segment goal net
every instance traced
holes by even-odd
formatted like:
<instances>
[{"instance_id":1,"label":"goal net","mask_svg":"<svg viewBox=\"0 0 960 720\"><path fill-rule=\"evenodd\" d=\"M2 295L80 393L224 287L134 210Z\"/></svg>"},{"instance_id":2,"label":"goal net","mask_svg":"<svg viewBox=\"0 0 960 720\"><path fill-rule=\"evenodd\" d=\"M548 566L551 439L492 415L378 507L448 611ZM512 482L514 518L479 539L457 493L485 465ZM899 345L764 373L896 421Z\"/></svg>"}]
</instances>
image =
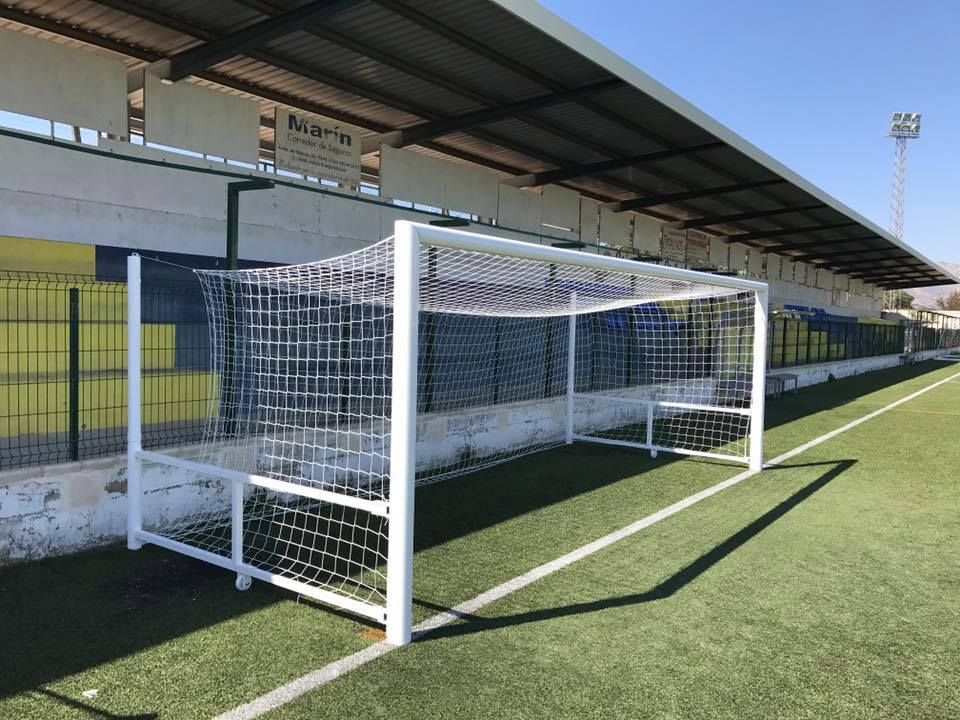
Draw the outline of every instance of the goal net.
<instances>
[{"instance_id":1,"label":"goal net","mask_svg":"<svg viewBox=\"0 0 960 720\"><path fill-rule=\"evenodd\" d=\"M393 643L410 639L413 486L443 480L578 440L744 462L759 470L761 451L766 289L765 284L545 247L430 226L399 223L394 237L345 256L308 264L239 271L197 271L208 310L214 399L202 447L188 458L145 452L131 441L131 477L141 477L143 461L181 470L210 503L178 522L152 521L158 514L133 510L130 546L151 541L238 571L240 579L257 577L384 622ZM142 488L131 482L131 495L141 498Z\"/></svg>"}]
</instances>

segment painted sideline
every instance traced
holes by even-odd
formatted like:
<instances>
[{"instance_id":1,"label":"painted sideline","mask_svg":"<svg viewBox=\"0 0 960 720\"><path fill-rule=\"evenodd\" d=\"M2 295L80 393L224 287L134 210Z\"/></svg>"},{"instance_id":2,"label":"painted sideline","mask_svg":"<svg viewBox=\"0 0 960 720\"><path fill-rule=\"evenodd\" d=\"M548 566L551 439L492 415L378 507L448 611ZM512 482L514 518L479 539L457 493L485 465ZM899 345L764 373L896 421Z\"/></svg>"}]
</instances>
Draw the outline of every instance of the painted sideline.
<instances>
[{"instance_id":1,"label":"painted sideline","mask_svg":"<svg viewBox=\"0 0 960 720\"><path fill-rule=\"evenodd\" d=\"M755 475L758 471L747 470L664 508L639 520L512 579L454 607L431 617L414 627L414 641L441 627L445 626L535 582L665 519ZM398 648L385 642L380 642L327 665L218 716L213 720L252 720ZM767 462L765 466L775 466L940 386L960 377L960 373L956 373L782 454Z\"/></svg>"}]
</instances>

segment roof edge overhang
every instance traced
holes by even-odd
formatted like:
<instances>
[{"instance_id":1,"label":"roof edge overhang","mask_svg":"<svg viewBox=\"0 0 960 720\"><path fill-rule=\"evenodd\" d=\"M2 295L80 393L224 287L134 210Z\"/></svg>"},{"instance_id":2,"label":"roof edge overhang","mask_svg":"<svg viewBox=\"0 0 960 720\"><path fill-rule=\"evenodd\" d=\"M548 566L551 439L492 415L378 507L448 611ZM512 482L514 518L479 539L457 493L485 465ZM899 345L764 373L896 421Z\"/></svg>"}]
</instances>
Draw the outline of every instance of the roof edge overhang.
<instances>
[{"instance_id":1,"label":"roof edge overhang","mask_svg":"<svg viewBox=\"0 0 960 720\"><path fill-rule=\"evenodd\" d=\"M696 124L720 140L835 210L849 217L892 244L911 254L960 285L960 277L948 271L873 222L821 189L645 73L625 59L538 3L530 0L489 0L559 42L569 47L587 59Z\"/></svg>"}]
</instances>

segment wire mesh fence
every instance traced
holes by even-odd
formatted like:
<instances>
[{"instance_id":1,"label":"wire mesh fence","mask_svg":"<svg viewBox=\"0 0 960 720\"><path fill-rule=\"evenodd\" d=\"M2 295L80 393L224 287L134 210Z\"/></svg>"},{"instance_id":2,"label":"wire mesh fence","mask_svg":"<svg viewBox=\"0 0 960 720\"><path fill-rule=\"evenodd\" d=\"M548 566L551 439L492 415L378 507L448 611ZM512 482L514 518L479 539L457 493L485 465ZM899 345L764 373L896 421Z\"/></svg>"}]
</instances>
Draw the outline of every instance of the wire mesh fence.
<instances>
[{"instance_id":1,"label":"wire mesh fence","mask_svg":"<svg viewBox=\"0 0 960 720\"><path fill-rule=\"evenodd\" d=\"M768 359L770 368L780 368L904 353L906 326L902 324L886 323L863 323L853 320L849 321L784 317L775 317L770 320L770 331L768 337Z\"/></svg>"},{"instance_id":2,"label":"wire mesh fence","mask_svg":"<svg viewBox=\"0 0 960 720\"><path fill-rule=\"evenodd\" d=\"M0 272L0 470L116 455L126 450L126 280L60 274ZM210 374L210 335L201 287L190 272L145 279L142 292L143 440L146 449L199 443L209 416L219 414L218 382ZM919 310L908 324L877 324L773 316L768 337L768 366L778 368L960 346L960 318ZM687 362L677 365L708 375L712 372L711 332L696 332L688 320L693 308L686 302L644 311L616 311L583 322L578 331L591 355L579 361L578 391L603 390L646 383L657 354L643 344L651 328L669 327L686 351ZM540 330L509 338L495 321L488 321L489 351L481 361L471 360L471 372L491 375L483 384L493 398L507 396L517 399L555 396L562 391L563 331L560 321L542 323ZM450 332L442 316L423 312L420 329L420 412L442 412L451 400L443 393L462 392L465 379L445 378L453 361ZM536 360L537 374L511 374L505 353L519 352Z\"/></svg>"},{"instance_id":3,"label":"wire mesh fence","mask_svg":"<svg viewBox=\"0 0 960 720\"><path fill-rule=\"evenodd\" d=\"M0 272L0 469L57 463L117 454L126 450L126 282L88 276ZM144 368L144 445L158 447L199 441L210 408L209 355L206 316L198 283L167 282L144 286L142 349Z\"/></svg>"},{"instance_id":4,"label":"wire mesh fence","mask_svg":"<svg viewBox=\"0 0 960 720\"><path fill-rule=\"evenodd\" d=\"M909 325L905 342L905 352L920 352L938 349L951 349L960 347L960 317L932 311L918 310L913 313L913 322Z\"/></svg>"}]
</instances>

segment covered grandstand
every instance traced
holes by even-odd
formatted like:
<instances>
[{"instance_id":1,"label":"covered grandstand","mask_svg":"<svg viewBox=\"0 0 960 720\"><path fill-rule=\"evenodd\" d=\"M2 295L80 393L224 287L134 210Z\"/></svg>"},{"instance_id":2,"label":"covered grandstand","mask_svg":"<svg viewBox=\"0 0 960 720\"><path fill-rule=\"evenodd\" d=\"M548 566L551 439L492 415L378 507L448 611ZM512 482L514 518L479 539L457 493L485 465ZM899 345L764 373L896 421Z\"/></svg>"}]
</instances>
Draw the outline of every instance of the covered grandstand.
<instances>
[{"instance_id":1,"label":"covered grandstand","mask_svg":"<svg viewBox=\"0 0 960 720\"><path fill-rule=\"evenodd\" d=\"M953 275L764 153L596 42L536 4L519 0L278 0L144 1L132 0L15 0L0 6L0 61L11 70L0 77L0 237L0 294L6 298L0 388L0 470L112 456L124 449L124 262L131 249L163 262L145 264L145 282L156 289L144 316L151 347L146 356L146 442L154 448L197 441L210 404L207 331L195 290L179 291L194 267L224 267L227 187L256 179L264 189L244 194L236 216L240 267L306 262L364 248L390 235L397 219L464 225L490 235L766 281L772 298L767 362L771 369L793 368L803 383L897 364L904 352L935 353L952 338L953 318L883 318L883 291L959 282Z\"/></svg>"}]
</instances>

